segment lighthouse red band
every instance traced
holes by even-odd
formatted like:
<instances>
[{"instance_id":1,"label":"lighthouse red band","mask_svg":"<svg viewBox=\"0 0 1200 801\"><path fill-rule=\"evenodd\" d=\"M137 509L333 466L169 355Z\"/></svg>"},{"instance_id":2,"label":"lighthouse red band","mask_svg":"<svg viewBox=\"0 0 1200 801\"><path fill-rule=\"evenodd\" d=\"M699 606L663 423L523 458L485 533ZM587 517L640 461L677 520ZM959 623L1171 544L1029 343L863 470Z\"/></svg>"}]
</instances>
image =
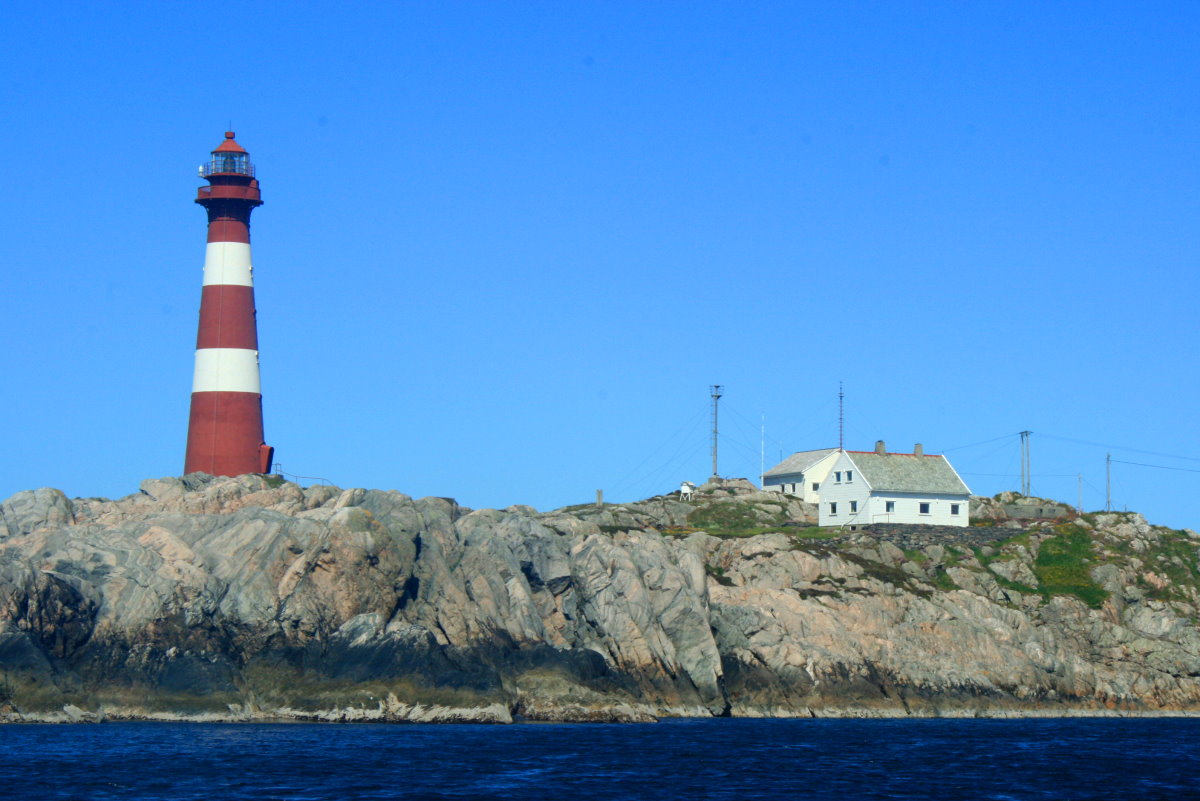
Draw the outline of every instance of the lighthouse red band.
<instances>
[{"instance_id":1,"label":"lighthouse red band","mask_svg":"<svg viewBox=\"0 0 1200 801\"><path fill-rule=\"evenodd\" d=\"M208 213L208 233L185 466L185 473L200 472L225 476L270 472L273 449L264 443L261 393L249 231L250 213L262 203L260 189L248 153L235 141L233 132L225 132L225 140L211 154L211 160L199 170L210 185L200 187L196 200Z\"/></svg>"}]
</instances>

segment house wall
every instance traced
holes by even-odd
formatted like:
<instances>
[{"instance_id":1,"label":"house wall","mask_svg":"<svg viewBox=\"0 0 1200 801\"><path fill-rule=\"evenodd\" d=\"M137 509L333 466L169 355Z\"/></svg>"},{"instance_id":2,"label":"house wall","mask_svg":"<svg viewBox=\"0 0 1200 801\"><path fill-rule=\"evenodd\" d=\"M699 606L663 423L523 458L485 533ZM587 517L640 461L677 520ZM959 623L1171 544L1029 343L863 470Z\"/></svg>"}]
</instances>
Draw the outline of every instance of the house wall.
<instances>
[{"instance_id":1,"label":"house wall","mask_svg":"<svg viewBox=\"0 0 1200 801\"><path fill-rule=\"evenodd\" d=\"M869 511L870 488L858 473L857 469L845 453L834 453L826 479L821 483L818 510L818 521L821 526L865 525L870 522ZM836 504L836 512L832 511L831 504ZM851 510L853 505L857 506L856 512ZM841 473L841 481L837 477L837 473ZM848 478L847 472L852 473Z\"/></svg>"},{"instance_id":2,"label":"house wall","mask_svg":"<svg viewBox=\"0 0 1200 801\"><path fill-rule=\"evenodd\" d=\"M861 476L848 455L840 454L833 462L829 475L821 487L818 509L818 524L824 526L867 525L874 523L892 523L955 526L967 526L969 522L969 496L965 494L911 493L886 492L872 490ZM919 510L922 502L930 504L930 512L922 515ZM888 513L886 504L890 501L894 504L894 510ZM958 515L950 514L954 504L958 505ZM832 512L831 504L837 504L837 513ZM847 481L847 470L852 474ZM841 481L836 477L841 472Z\"/></svg>"},{"instance_id":3,"label":"house wall","mask_svg":"<svg viewBox=\"0 0 1200 801\"><path fill-rule=\"evenodd\" d=\"M803 487L803 474L794 473L763 477L763 490L780 492L795 496L802 497Z\"/></svg>"},{"instance_id":4,"label":"house wall","mask_svg":"<svg viewBox=\"0 0 1200 801\"><path fill-rule=\"evenodd\" d=\"M830 472L838 454L836 452L827 455L810 467L802 474L797 473L763 477L763 490L768 491L779 491L797 497L806 502L813 503L818 503L820 498L820 489ZM811 489L814 483L818 484L819 490Z\"/></svg>"},{"instance_id":5,"label":"house wall","mask_svg":"<svg viewBox=\"0 0 1200 801\"><path fill-rule=\"evenodd\" d=\"M870 504L870 522L940 525L945 526L967 526L969 522L969 496L956 494L918 494L887 492L872 493ZM930 503L930 514L921 514L919 510L921 502ZM891 501L895 504L894 511L890 513L886 511L886 501ZM950 514L954 505L958 505L958 515Z\"/></svg>"}]
</instances>

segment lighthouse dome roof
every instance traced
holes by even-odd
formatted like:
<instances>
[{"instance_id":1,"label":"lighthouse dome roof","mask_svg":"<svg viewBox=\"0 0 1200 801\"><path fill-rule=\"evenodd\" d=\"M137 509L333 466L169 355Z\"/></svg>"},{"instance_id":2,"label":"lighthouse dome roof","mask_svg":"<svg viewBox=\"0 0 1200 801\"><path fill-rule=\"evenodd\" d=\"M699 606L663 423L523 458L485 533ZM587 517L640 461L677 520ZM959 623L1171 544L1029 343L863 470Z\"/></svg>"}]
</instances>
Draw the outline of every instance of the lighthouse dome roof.
<instances>
[{"instance_id":1,"label":"lighthouse dome roof","mask_svg":"<svg viewBox=\"0 0 1200 801\"><path fill-rule=\"evenodd\" d=\"M211 152L216 153L236 152L234 153L247 153L247 151L238 144L234 139L235 135L233 131L226 131L224 141L216 148Z\"/></svg>"}]
</instances>

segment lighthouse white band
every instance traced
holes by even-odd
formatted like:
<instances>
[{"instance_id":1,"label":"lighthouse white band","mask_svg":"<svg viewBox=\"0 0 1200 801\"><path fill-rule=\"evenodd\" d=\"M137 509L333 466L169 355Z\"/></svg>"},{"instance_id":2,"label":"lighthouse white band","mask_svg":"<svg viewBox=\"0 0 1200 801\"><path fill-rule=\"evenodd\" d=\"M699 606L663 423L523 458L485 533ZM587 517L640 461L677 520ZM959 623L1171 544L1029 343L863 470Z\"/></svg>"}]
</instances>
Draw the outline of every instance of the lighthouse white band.
<instances>
[{"instance_id":1,"label":"lighthouse white band","mask_svg":"<svg viewBox=\"0 0 1200 801\"><path fill-rule=\"evenodd\" d=\"M252 269L250 245L246 243L232 242L211 242L207 244L204 270L203 285L231 285L252 286Z\"/></svg>"},{"instance_id":2,"label":"lighthouse white band","mask_svg":"<svg viewBox=\"0 0 1200 801\"><path fill-rule=\"evenodd\" d=\"M204 348L196 351L193 392L210 392L215 391L261 393L258 354L256 350L229 348Z\"/></svg>"}]
</instances>

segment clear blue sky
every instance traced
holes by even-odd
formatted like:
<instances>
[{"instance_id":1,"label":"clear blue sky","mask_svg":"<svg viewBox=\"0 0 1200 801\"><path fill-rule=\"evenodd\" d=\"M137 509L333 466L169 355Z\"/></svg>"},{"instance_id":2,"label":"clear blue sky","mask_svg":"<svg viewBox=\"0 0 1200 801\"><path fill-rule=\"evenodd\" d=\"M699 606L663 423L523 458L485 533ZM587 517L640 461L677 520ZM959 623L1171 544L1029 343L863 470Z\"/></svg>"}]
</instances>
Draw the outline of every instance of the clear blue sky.
<instances>
[{"instance_id":1,"label":"clear blue sky","mask_svg":"<svg viewBox=\"0 0 1200 801\"><path fill-rule=\"evenodd\" d=\"M230 121L258 167L265 201L252 224L267 437L285 471L339 483L453 497L472 507L527 503L543 509L590 500L598 487L617 501L663 492L708 475L708 384L725 384L720 473L756 477L765 418L768 466L790 451L837 445L837 382L846 385L846 447L947 450L976 493L1018 488L1018 430L1033 430L1034 491L1073 502L1082 472L1085 507L1103 506L1105 451L1114 453L1113 500L1166 525L1200 527L1197 425L1197 222L1200 218L1200 7L1195 3L511 3L399 2L375 4L31 4L8 6L0 39L6 189L0 197L7 272L0 339L1 498L21 489L54 485L74 496L124 496L142 479L182 470L205 232L195 173Z\"/></svg>"}]
</instances>

